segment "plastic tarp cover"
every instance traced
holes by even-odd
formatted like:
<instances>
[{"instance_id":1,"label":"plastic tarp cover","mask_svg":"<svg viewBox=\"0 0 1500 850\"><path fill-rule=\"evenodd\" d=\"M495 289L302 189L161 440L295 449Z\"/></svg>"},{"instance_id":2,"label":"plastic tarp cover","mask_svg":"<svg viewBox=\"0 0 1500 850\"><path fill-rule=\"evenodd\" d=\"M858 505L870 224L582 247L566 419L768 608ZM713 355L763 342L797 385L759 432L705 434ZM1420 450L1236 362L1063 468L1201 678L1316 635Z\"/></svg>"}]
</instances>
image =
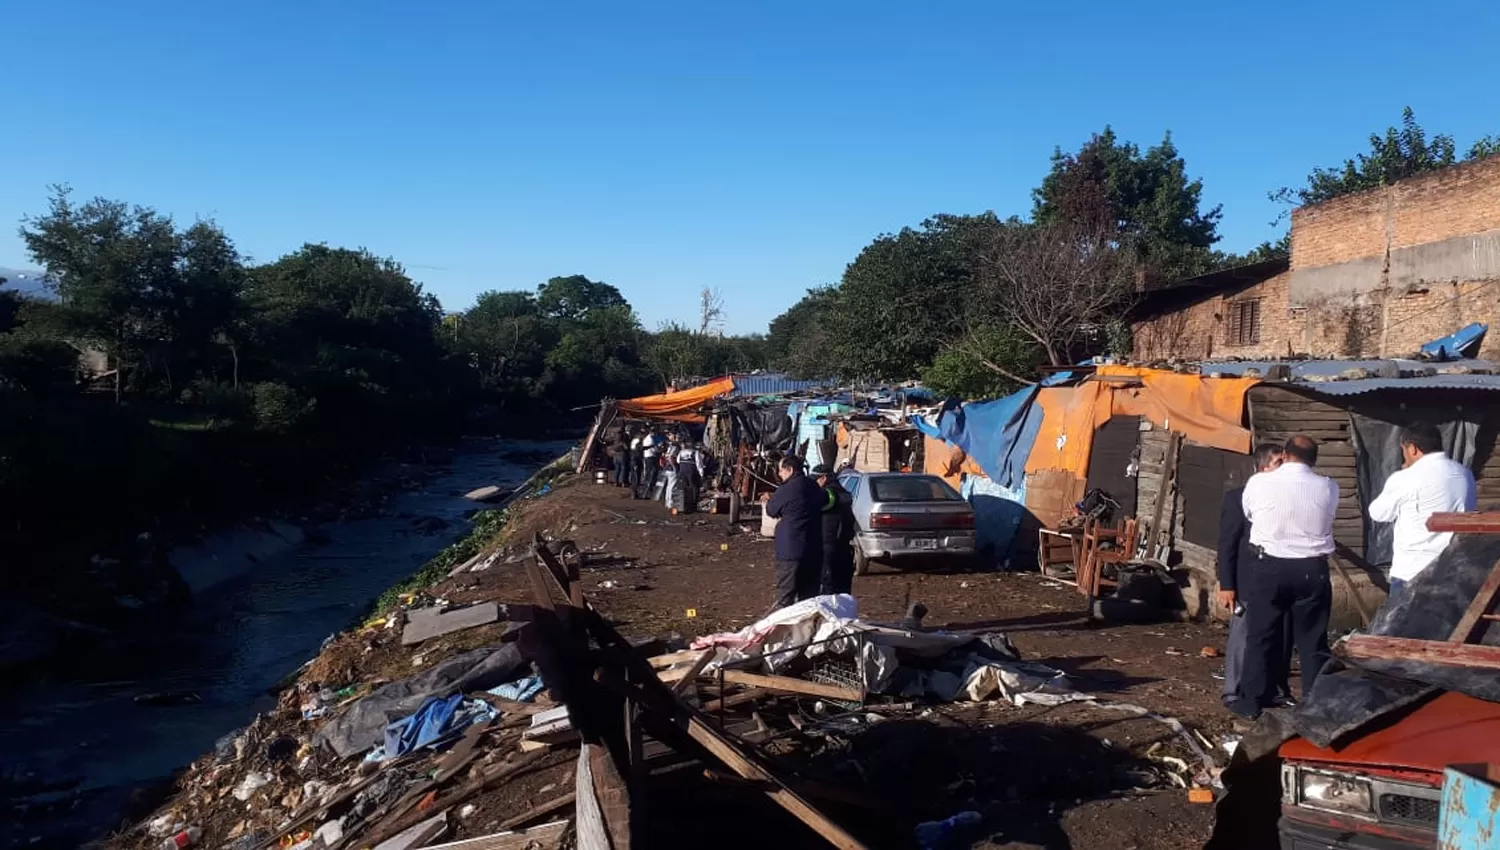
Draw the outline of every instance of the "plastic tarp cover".
<instances>
[{"instance_id":1,"label":"plastic tarp cover","mask_svg":"<svg viewBox=\"0 0 1500 850\"><path fill-rule=\"evenodd\" d=\"M627 416L700 423L707 419L699 412L702 407L717 398L731 394L735 388L733 379L726 377L699 386L675 392L652 395L618 401L618 410Z\"/></svg>"},{"instance_id":2,"label":"plastic tarp cover","mask_svg":"<svg viewBox=\"0 0 1500 850\"><path fill-rule=\"evenodd\" d=\"M1045 388L1038 392L1036 403L1043 413L1042 422L1025 465L1027 473L1049 470L1062 470L1081 480L1086 478L1094 433L1111 417L1111 389L1105 383L1089 381L1072 387Z\"/></svg>"},{"instance_id":3,"label":"plastic tarp cover","mask_svg":"<svg viewBox=\"0 0 1500 850\"><path fill-rule=\"evenodd\" d=\"M1385 409L1362 406L1360 413L1351 413L1352 437L1356 447L1357 467L1357 483L1361 505L1366 506L1378 496L1390 475L1402 467L1403 461L1400 446L1400 430L1403 425L1420 420L1432 423L1440 430L1445 451L1451 459L1472 468L1476 454L1476 442L1482 414L1478 409L1398 407L1394 404ZM1392 557L1393 523L1375 523L1364 514L1364 558L1372 564L1390 564Z\"/></svg>"},{"instance_id":4,"label":"plastic tarp cover","mask_svg":"<svg viewBox=\"0 0 1500 850\"><path fill-rule=\"evenodd\" d=\"M1255 378L1225 377L1215 378L1192 374L1106 365L1099 367L1097 374L1102 377L1138 377L1143 384L1140 388L1118 387L1113 393L1112 412L1117 415L1138 415L1148 418L1153 424L1179 433L1203 445L1243 454L1249 453L1252 435L1243 425L1246 393L1261 381Z\"/></svg>"},{"instance_id":5,"label":"plastic tarp cover","mask_svg":"<svg viewBox=\"0 0 1500 850\"><path fill-rule=\"evenodd\" d=\"M734 425L737 431L736 444L743 443L767 449L786 449L791 446L794 433L794 422L788 415L788 408L785 404L765 406L757 406L737 404L731 409Z\"/></svg>"},{"instance_id":6,"label":"plastic tarp cover","mask_svg":"<svg viewBox=\"0 0 1500 850\"><path fill-rule=\"evenodd\" d=\"M960 492L973 506L978 547L989 552L996 563L1002 562L1008 557L1025 514L1025 485L1012 489L999 485L988 477L970 475L963 480Z\"/></svg>"},{"instance_id":7,"label":"plastic tarp cover","mask_svg":"<svg viewBox=\"0 0 1500 850\"><path fill-rule=\"evenodd\" d=\"M923 472L941 477L956 489L960 487L964 474L983 475L984 471L961 449L936 437L924 434Z\"/></svg>"},{"instance_id":8,"label":"plastic tarp cover","mask_svg":"<svg viewBox=\"0 0 1500 850\"><path fill-rule=\"evenodd\" d=\"M769 673L783 673L802 659L836 656L853 658L869 692L947 700L966 698L977 701L997 696L1016 704L1023 694L1070 692L1067 680L1058 670L1023 661L1004 635L909 631L859 621L854 597L842 594L811 598L779 610L738 632L706 636L694 641L693 649L717 648L719 653L707 669L741 666L756 655L756 662Z\"/></svg>"},{"instance_id":9,"label":"plastic tarp cover","mask_svg":"<svg viewBox=\"0 0 1500 850\"><path fill-rule=\"evenodd\" d=\"M1342 662L1335 659L1326 675L1319 675L1312 694L1301 703L1296 715L1297 731L1313 743L1325 747L1381 717L1410 704L1435 688L1460 692L1482 700L1500 702L1500 677L1463 667L1394 659L1364 659ZM1448 549L1430 566L1411 581L1405 592L1381 607L1367 631L1370 635L1446 641L1500 558L1500 535L1456 535ZM1500 647L1500 629L1489 624L1482 637L1483 645Z\"/></svg>"},{"instance_id":10,"label":"plastic tarp cover","mask_svg":"<svg viewBox=\"0 0 1500 850\"><path fill-rule=\"evenodd\" d=\"M488 689L520 677L530 670L515 642L500 645L480 648L445 659L420 674L382 686L349 706L346 711L330 720L314 735L314 744L326 744L341 758L364 752L382 743L387 726L416 712L429 698Z\"/></svg>"},{"instance_id":11,"label":"plastic tarp cover","mask_svg":"<svg viewBox=\"0 0 1500 850\"><path fill-rule=\"evenodd\" d=\"M974 461L986 475L1005 486L1019 486L1023 478L1028 455L1042 423L1041 411L1032 404L1038 392L1037 386L1030 386L1004 398L984 402L961 404L950 402L940 411L935 425L918 418L915 425L925 434L935 436L960 449Z\"/></svg>"}]
</instances>

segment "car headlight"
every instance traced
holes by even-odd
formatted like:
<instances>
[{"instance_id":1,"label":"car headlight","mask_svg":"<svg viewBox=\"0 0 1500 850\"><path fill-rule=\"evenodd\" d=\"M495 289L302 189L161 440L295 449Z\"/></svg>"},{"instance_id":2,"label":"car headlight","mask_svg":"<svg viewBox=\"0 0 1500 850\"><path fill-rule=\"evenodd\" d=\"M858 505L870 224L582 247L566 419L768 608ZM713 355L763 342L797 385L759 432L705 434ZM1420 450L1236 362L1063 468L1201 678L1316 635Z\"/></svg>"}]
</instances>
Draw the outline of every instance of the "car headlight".
<instances>
[{"instance_id":1,"label":"car headlight","mask_svg":"<svg viewBox=\"0 0 1500 850\"><path fill-rule=\"evenodd\" d=\"M1373 811L1373 797L1370 784L1364 780L1318 773L1303 772L1300 778L1300 801L1308 806L1346 812L1367 814Z\"/></svg>"}]
</instances>

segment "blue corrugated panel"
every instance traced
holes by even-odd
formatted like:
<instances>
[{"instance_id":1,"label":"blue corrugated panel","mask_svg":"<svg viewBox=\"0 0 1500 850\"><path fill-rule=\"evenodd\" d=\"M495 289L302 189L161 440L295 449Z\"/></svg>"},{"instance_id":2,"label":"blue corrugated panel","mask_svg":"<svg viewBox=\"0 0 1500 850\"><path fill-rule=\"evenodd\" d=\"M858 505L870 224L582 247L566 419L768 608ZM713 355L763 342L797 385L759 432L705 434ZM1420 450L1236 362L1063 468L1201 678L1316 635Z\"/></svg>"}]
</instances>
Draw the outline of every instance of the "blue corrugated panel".
<instances>
[{"instance_id":1,"label":"blue corrugated panel","mask_svg":"<svg viewBox=\"0 0 1500 850\"><path fill-rule=\"evenodd\" d=\"M767 374L734 376L735 390L734 395L738 397L751 397L788 394L835 386L836 382L827 379L815 380L794 380L781 373L769 373Z\"/></svg>"},{"instance_id":2,"label":"blue corrugated panel","mask_svg":"<svg viewBox=\"0 0 1500 850\"><path fill-rule=\"evenodd\" d=\"M1341 396L1355 395L1380 390L1396 389L1401 390L1446 389L1500 391L1500 375L1460 375L1439 375L1410 378L1376 378L1340 381L1296 382L1294 386L1324 395Z\"/></svg>"}]
</instances>

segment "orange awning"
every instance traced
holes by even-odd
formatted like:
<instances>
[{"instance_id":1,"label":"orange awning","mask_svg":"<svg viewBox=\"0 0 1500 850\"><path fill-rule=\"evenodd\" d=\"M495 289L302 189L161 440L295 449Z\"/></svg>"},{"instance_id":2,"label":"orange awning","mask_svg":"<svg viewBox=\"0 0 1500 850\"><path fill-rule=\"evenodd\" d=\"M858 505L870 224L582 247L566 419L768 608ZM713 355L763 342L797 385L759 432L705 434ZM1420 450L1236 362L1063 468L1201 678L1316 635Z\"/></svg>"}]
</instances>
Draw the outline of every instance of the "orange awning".
<instances>
[{"instance_id":1,"label":"orange awning","mask_svg":"<svg viewBox=\"0 0 1500 850\"><path fill-rule=\"evenodd\" d=\"M734 392L735 386L732 378L724 377L699 386L675 392L652 395L618 401L618 410L626 416L688 422L703 422L707 418L698 411L706 404L721 396Z\"/></svg>"}]
</instances>

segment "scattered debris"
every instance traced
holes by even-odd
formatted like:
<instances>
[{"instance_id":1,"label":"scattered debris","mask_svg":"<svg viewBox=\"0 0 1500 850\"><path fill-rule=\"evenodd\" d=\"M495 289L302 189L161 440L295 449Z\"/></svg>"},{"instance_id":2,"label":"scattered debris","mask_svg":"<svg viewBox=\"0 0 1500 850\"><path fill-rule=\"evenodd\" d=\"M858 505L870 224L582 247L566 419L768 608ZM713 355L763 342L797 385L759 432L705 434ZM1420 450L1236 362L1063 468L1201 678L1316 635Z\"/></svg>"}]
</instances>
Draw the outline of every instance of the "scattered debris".
<instances>
[{"instance_id":1,"label":"scattered debris","mask_svg":"<svg viewBox=\"0 0 1500 850\"><path fill-rule=\"evenodd\" d=\"M407 624L402 631L402 645L412 645L447 634L496 622L501 618L501 607L493 602L483 602L463 607L444 609L437 606L410 611L407 616Z\"/></svg>"}]
</instances>

